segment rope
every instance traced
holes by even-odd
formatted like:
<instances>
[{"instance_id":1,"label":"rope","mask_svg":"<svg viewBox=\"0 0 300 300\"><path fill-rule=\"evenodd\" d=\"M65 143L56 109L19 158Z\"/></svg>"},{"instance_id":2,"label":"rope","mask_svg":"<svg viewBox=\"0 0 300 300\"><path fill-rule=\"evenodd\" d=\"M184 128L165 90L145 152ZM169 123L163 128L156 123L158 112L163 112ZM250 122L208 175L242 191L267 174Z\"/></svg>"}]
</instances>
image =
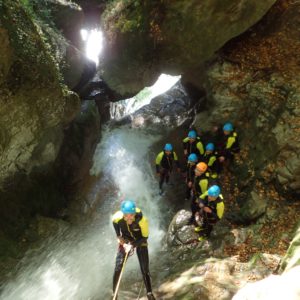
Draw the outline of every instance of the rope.
<instances>
[{"instance_id":1,"label":"rope","mask_svg":"<svg viewBox=\"0 0 300 300\"><path fill-rule=\"evenodd\" d=\"M118 292L122 276L125 266L126 263L128 258L129 252L128 253L127 251L125 256L123 265L121 271L118 281L114 295L113 300L117 300L116 299Z\"/></svg>"},{"instance_id":2,"label":"rope","mask_svg":"<svg viewBox=\"0 0 300 300\"><path fill-rule=\"evenodd\" d=\"M142 291L143 283L142 281L141 285L137 299L138 300L140 299L140 295Z\"/></svg>"}]
</instances>

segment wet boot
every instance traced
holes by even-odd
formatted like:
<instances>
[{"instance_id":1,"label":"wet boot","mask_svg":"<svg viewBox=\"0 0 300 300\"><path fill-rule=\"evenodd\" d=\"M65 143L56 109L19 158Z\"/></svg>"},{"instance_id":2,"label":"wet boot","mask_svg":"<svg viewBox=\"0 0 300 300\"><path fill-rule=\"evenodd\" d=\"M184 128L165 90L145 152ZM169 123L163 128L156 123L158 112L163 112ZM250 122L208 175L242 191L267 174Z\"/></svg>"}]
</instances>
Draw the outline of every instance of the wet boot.
<instances>
[{"instance_id":1,"label":"wet boot","mask_svg":"<svg viewBox=\"0 0 300 300\"><path fill-rule=\"evenodd\" d=\"M156 300L152 292L148 293L147 294L147 299L150 300Z\"/></svg>"}]
</instances>

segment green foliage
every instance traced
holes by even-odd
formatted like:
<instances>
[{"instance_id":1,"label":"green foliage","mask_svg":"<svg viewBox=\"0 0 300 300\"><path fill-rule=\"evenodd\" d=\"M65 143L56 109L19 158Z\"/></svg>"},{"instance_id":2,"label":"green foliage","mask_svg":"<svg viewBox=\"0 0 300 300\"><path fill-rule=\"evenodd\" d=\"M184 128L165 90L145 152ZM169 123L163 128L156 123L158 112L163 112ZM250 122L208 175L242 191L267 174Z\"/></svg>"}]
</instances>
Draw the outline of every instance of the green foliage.
<instances>
[{"instance_id":1,"label":"green foliage","mask_svg":"<svg viewBox=\"0 0 300 300\"><path fill-rule=\"evenodd\" d=\"M7 81L9 89L17 89L24 84L34 81L38 82L40 86L49 85L49 82L63 82L62 76L56 59L54 47L51 43L49 31L57 33L51 19L50 12L45 5L45 0L8 0L0 5L1 10L0 21L3 27L8 31L10 42L14 51L14 62L10 70Z\"/></svg>"},{"instance_id":2,"label":"green foliage","mask_svg":"<svg viewBox=\"0 0 300 300\"><path fill-rule=\"evenodd\" d=\"M38 21L41 21L55 28L55 26L52 20L51 13L51 11L48 5L48 2L44 0L20 0L24 8L31 16L33 18Z\"/></svg>"}]
</instances>

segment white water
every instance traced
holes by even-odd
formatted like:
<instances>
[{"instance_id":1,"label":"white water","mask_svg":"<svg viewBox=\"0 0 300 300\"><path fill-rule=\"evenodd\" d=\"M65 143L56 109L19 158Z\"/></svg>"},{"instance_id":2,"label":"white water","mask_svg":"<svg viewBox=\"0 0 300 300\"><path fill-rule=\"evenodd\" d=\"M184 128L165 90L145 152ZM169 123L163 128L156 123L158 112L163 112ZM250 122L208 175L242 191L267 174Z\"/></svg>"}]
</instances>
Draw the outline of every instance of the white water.
<instances>
[{"instance_id":1,"label":"white water","mask_svg":"<svg viewBox=\"0 0 300 300\"><path fill-rule=\"evenodd\" d=\"M104 179L96 185L88 201L93 202L101 195L105 200L98 208L99 218L88 226L72 228L68 230L62 235L54 237L48 241L39 249L29 253L15 279L7 284L4 288L0 298L4 300L68 300L107 299L110 292L117 245L115 234L111 222L111 216L119 207L120 203L124 196L134 199L149 219L150 227L149 247L150 253L150 265L155 256L155 252L160 248L163 232L160 225L162 217L158 204L162 200L157 197L157 180L153 177L148 157L149 147L160 137L148 134L143 131L125 128L110 130L104 130L102 137L102 141L98 146L94 156L94 164L90 174L96 175L102 172ZM135 255L129 260L123 280L136 282L141 281L141 277L137 260ZM111 184L115 185L115 189L122 197L115 197L113 192L105 194L105 187Z\"/></svg>"}]
</instances>

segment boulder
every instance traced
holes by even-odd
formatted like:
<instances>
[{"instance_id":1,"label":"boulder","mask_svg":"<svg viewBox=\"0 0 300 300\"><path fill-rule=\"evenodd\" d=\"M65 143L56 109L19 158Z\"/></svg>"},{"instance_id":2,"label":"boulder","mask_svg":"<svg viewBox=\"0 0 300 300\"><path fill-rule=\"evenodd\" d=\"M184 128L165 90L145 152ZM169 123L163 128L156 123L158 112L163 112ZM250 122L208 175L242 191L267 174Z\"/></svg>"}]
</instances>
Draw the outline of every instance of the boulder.
<instances>
[{"instance_id":1,"label":"boulder","mask_svg":"<svg viewBox=\"0 0 300 300\"><path fill-rule=\"evenodd\" d=\"M266 212L267 207L268 199L266 199L264 195L260 194L258 191L254 190L250 192L244 203L238 212L233 213L229 214L228 218L234 222L247 224L258 219L260 217Z\"/></svg>"},{"instance_id":2,"label":"boulder","mask_svg":"<svg viewBox=\"0 0 300 300\"><path fill-rule=\"evenodd\" d=\"M84 25L84 14L81 7L73 1L57 0L45 0L44 3L44 7L50 11L51 19L59 30L61 30L63 34L66 38L72 42L72 44L80 48L82 44L81 40L80 31Z\"/></svg>"},{"instance_id":3,"label":"boulder","mask_svg":"<svg viewBox=\"0 0 300 300\"><path fill-rule=\"evenodd\" d=\"M240 34L258 21L268 10L276 0L246 2L242 0L226 1L220 2L216 0L196 1L151 1L141 2L133 1L115 1L106 7L101 19L103 30L106 36L106 46L102 63L104 79L112 89L124 95L137 92L144 87L152 84L161 73L174 74L182 74L201 65L207 60L230 39Z\"/></svg>"},{"instance_id":4,"label":"boulder","mask_svg":"<svg viewBox=\"0 0 300 300\"><path fill-rule=\"evenodd\" d=\"M180 210L174 217L171 223L170 223L167 235L167 244L170 246L176 246L188 244L198 239L198 234L196 234L194 230L194 226L190 225L188 225L188 222L191 216L191 212L184 210Z\"/></svg>"}]
</instances>

